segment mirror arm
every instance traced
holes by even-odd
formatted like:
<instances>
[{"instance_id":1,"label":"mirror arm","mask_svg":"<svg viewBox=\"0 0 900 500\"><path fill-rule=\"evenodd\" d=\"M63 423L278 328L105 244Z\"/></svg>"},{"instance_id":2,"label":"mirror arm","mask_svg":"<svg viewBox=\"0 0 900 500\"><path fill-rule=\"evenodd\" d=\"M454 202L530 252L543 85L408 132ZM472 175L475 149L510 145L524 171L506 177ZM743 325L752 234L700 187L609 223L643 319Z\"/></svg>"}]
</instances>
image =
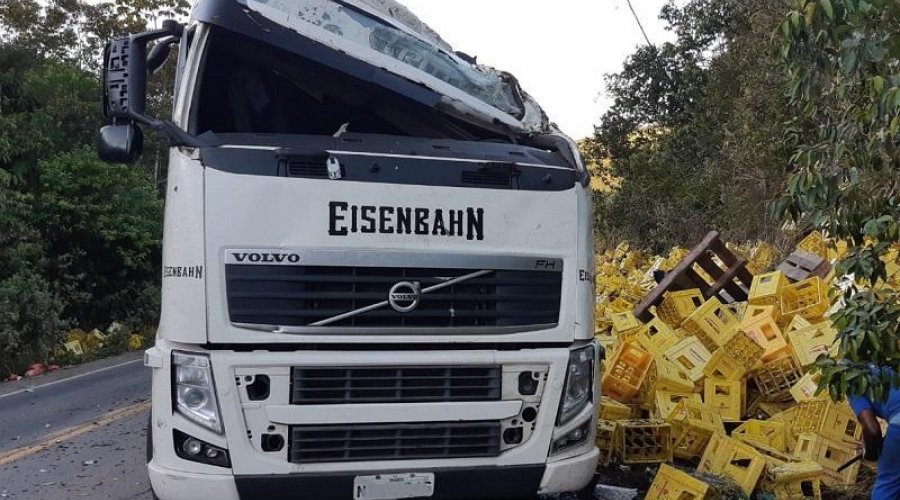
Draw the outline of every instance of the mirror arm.
<instances>
[{"instance_id":1,"label":"mirror arm","mask_svg":"<svg viewBox=\"0 0 900 500\"><path fill-rule=\"evenodd\" d=\"M171 46L178 43L179 39L173 36L169 36L158 41L150 51L147 57L147 71L148 77L154 75L160 69L167 59L171 51Z\"/></svg>"},{"instance_id":2,"label":"mirror arm","mask_svg":"<svg viewBox=\"0 0 900 500\"><path fill-rule=\"evenodd\" d=\"M164 62L169 53L169 47L180 40L184 30L184 25L172 20L167 20L162 23L162 28L141 33L131 36L131 42L134 46L143 47L141 58L146 66L144 70L149 75L153 74ZM206 141L200 139L189 134L170 120L163 120L151 117L140 111L129 109L127 114L129 119L149 126L168 139L169 145L174 146L201 147L207 145ZM146 55L146 43L155 40L159 40L152 50Z\"/></svg>"},{"instance_id":3,"label":"mirror arm","mask_svg":"<svg viewBox=\"0 0 900 500\"><path fill-rule=\"evenodd\" d=\"M170 147L180 146L191 147L202 147L212 145L205 141L188 133L180 127L171 121L167 120L155 120L155 122L147 124L159 133L168 138Z\"/></svg>"}]
</instances>

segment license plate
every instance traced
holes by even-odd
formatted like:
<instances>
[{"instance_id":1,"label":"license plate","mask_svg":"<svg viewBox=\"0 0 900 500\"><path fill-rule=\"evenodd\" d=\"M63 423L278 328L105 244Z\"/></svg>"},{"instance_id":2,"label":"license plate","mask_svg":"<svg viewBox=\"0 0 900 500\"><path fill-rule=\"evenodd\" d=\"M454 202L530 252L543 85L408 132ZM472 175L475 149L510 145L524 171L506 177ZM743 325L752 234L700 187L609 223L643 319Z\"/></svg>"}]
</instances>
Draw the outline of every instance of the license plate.
<instances>
[{"instance_id":1,"label":"license plate","mask_svg":"<svg viewBox=\"0 0 900 500\"><path fill-rule=\"evenodd\" d=\"M402 473L400 474L387 474L356 476L354 480L354 500L388 500L432 496L434 492L434 473Z\"/></svg>"}]
</instances>

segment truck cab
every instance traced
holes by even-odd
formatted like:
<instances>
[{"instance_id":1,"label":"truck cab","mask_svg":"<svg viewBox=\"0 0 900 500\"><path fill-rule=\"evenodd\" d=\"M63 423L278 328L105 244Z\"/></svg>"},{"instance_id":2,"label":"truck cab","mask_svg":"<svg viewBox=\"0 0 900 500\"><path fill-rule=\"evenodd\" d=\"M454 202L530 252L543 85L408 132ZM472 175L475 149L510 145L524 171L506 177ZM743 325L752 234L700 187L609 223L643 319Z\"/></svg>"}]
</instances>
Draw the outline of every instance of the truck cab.
<instances>
[{"instance_id":1,"label":"truck cab","mask_svg":"<svg viewBox=\"0 0 900 500\"><path fill-rule=\"evenodd\" d=\"M158 498L288 498L377 500L399 498L511 498L578 490L591 481L599 454L594 444L602 351L593 341L593 241L589 179L574 143L555 128L513 76L481 65L453 49L409 11L390 0L199 0L187 24L167 22L162 28L111 41L105 52L104 103L110 122L101 132L101 156L109 161L132 162L140 155L142 128L153 129L170 143L164 229L161 316L155 345L146 352L145 364L153 369L148 471ZM157 118L146 113L146 80L174 48L178 48L172 117Z\"/></svg>"}]
</instances>

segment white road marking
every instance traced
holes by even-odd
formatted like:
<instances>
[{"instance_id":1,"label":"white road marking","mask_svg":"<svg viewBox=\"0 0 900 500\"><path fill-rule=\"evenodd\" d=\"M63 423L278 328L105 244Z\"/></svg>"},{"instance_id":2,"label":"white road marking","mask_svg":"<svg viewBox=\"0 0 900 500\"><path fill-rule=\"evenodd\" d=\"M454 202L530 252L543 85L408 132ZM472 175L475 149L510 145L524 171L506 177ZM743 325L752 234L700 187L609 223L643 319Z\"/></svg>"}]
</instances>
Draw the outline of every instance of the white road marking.
<instances>
[{"instance_id":1,"label":"white road marking","mask_svg":"<svg viewBox=\"0 0 900 500\"><path fill-rule=\"evenodd\" d=\"M2 399L24 393L36 391L36 390L62 383L74 380L91 375L104 372L110 370L135 363L144 361L141 357L136 359L113 365L101 368L91 371L39 385L27 387L22 389L5 394L0 394L0 399Z\"/></svg>"}]
</instances>

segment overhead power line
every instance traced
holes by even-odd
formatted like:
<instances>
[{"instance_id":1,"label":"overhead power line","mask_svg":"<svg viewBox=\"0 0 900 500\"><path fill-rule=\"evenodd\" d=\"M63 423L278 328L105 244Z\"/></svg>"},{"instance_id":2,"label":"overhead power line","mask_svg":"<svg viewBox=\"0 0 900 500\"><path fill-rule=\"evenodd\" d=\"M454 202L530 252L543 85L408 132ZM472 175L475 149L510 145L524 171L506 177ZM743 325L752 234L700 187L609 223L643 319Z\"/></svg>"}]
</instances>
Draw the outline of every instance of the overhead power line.
<instances>
[{"instance_id":1,"label":"overhead power line","mask_svg":"<svg viewBox=\"0 0 900 500\"><path fill-rule=\"evenodd\" d=\"M640 30L648 45L652 46L653 45L646 33L643 26L632 5L631 0L625 0Z\"/></svg>"}]
</instances>

